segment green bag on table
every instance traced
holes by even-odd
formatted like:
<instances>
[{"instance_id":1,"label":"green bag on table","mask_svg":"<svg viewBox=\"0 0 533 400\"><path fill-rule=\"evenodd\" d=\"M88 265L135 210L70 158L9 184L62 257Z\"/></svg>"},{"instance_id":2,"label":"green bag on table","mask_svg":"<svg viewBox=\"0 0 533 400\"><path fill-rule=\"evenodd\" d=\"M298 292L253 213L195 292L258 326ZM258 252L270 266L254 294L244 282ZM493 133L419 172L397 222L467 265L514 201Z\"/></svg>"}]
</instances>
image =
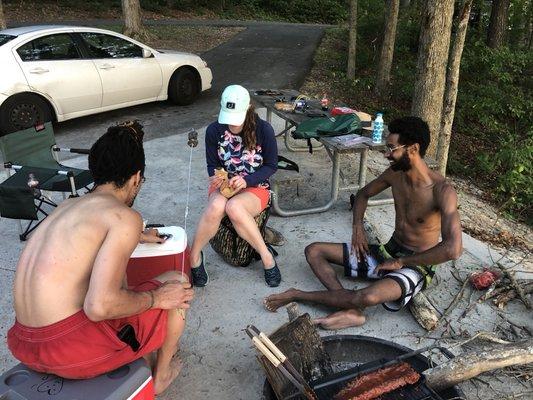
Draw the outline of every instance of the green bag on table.
<instances>
[{"instance_id":1,"label":"green bag on table","mask_svg":"<svg viewBox=\"0 0 533 400\"><path fill-rule=\"evenodd\" d=\"M336 116L320 118L314 118L300 123L296 129L292 133L293 138L298 139L307 139L310 153L312 153L312 148L311 139L319 139L320 137L339 136L350 134L359 134L361 130L361 119L355 114L344 114Z\"/></svg>"}]
</instances>

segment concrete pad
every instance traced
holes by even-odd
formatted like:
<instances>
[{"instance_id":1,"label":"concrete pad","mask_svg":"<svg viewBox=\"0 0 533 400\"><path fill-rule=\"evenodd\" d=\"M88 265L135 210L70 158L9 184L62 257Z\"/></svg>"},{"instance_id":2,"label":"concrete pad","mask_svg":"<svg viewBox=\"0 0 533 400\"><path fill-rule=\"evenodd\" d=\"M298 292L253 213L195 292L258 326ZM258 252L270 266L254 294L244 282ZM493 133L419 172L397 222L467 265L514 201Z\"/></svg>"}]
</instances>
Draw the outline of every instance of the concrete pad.
<instances>
[{"instance_id":1,"label":"concrete pad","mask_svg":"<svg viewBox=\"0 0 533 400\"><path fill-rule=\"evenodd\" d=\"M309 290L322 290L321 284L311 275L303 254L304 246L315 241L345 242L351 239L351 213L348 209L348 192L343 194L331 210L324 213L289 218L271 217L268 224L282 232L288 243L279 249L278 263L284 280L278 289L266 287L261 266L257 261L246 268L229 267L208 245L205 250L210 282L206 288L198 288L188 319L187 326L182 342L181 356L185 364L183 372L161 399L197 400L202 399L261 399L264 375L255 358L255 352L243 329L251 322L268 334L288 320L284 309L272 314L264 310L262 301L265 296L293 287ZM186 135L181 134L151 140L145 143L147 158L146 182L134 206L149 222L185 226L185 220L188 168L191 151L187 144ZM16 363L6 348L5 336L14 319L11 296L11 290L16 262L23 245L18 240L17 222L11 220L1 219L0 226L3 242L0 251L1 261L0 280L0 310L2 322L0 326L0 371L5 371ZM360 334L388 339L413 348L418 348L431 343L440 333L429 334L420 327L406 309L396 313L386 312L381 306L368 309L368 322L363 327L343 330L339 334ZM329 190L330 163L324 151L317 151L311 156L307 153L287 153L279 139L280 152L295 160L301 165L308 184L299 191L300 197L296 196L294 187L283 193L287 206L323 201ZM474 333L480 330L492 331L506 322L503 318L512 319L533 330L533 319L519 302L511 302L501 314L486 304L481 304L460 320L460 314L466 306L467 297L452 314L452 324L459 335L463 332ZM200 133L200 145L192 151L189 209L186 227L190 243L207 198L207 173L205 165L204 128ZM446 309L461 286L451 275L451 264L440 266L435 283L426 292L441 312ZM394 229L394 206L370 207L366 216L376 227L381 240L386 241ZM455 266L463 279L486 261L478 259L482 245L465 235L465 253ZM522 387L515 381L503 378L496 380L488 378L495 389L511 393ZM462 385L468 396L478 391L481 398L490 398L493 389L466 384ZM327 308L301 305L300 310L315 317L330 313ZM366 283L340 278L347 288L362 287ZM69 161L72 166L85 166L86 159L79 157ZM274 125L279 128L281 121L275 120ZM347 161L347 170L353 164ZM333 332L321 332L323 336Z\"/></svg>"}]
</instances>

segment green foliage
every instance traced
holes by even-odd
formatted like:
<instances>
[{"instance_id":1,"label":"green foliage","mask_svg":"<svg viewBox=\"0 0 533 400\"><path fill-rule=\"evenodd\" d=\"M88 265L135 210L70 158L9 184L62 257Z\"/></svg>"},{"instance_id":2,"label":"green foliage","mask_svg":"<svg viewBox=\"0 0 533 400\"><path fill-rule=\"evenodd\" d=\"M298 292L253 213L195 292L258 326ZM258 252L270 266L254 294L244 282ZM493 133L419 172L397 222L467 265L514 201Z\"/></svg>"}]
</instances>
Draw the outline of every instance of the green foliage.
<instances>
[{"instance_id":1,"label":"green foliage","mask_svg":"<svg viewBox=\"0 0 533 400\"><path fill-rule=\"evenodd\" d=\"M285 21L294 22L313 22L335 24L344 21L348 14L348 8L345 1L341 0L271 0L267 1L257 0L175 0L173 4L175 8L185 11L192 11L201 8L208 9L214 12L220 13L221 16L229 18L248 18Z\"/></svg>"}]
</instances>

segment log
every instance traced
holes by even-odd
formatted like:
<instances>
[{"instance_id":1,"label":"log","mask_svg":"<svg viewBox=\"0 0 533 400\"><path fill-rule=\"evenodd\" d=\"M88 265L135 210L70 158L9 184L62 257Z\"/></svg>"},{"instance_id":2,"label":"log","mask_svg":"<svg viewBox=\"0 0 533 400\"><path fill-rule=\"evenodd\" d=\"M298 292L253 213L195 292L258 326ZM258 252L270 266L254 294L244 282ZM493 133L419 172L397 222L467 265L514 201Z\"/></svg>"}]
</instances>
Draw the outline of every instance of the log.
<instances>
[{"instance_id":1,"label":"log","mask_svg":"<svg viewBox=\"0 0 533 400\"><path fill-rule=\"evenodd\" d=\"M533 338L525 341L517 342L510 344L500 344L487 347L460 355L438 366L424 372L427 385L437 391L445 389L475 377L485 372L515 365L520 365L533 363Z\"/></svg>"},{"instance_id":2,"label":"log","mask_svg":"<svg viewBox=\"0 0 533 400\"><path fill-rule=\"evenodd\" d=\"M423 292L420 292L411 300L409 308L416 321L425 329L428 331L432 331L437 327L439 320L439 314L435 307L431 303Z\"/></svg>"},{"instance_id":3,"label":"log","mask_svg":"<svg viewBox=\"0 0 533 400\"><path fill-rule=\"evenodd\" d=\"M527 309L531 309L532 308L522 288L518 283L514 277L514 275L505 267L502 264L498 263L496 265L500 268L506 277L510 280L511 284L519 297L526 307Z\"/></svg>"},{"instance_id":4,"label":"log","mask_svg":"<svg viewBox=\"0 0 533 400\"><path fill-rule=\"evenodd\" d=\"M330 357L326 352L323 346L320 336L311 320L310 316L306 313L283 325L274 332L269 337L302 375L307 382L322 376L333 374ZM259 361L265 371L267 378L271 385L277 397L280 399L287 397L296 392L294 386L263 356L258 356Z\"/></svg>"}]
</instances>

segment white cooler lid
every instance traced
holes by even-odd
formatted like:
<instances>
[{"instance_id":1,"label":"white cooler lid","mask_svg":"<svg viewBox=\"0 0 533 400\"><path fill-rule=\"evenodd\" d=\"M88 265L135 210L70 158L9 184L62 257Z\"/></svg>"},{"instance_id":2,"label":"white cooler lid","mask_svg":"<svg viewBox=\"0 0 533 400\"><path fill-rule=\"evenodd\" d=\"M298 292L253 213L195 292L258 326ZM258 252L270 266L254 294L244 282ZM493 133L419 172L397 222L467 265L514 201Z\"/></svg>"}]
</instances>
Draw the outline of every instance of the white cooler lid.
<instances>
[{"instance_id":1,"label":"white cooler lid","mask_svg":"<svg viewBox=\"0 0 533 400\"><path fill-rule=\"evenodd\" d=\"M182 253L186 249L187 243L187 238L186 233L183 228L175 226L159 227L157 229L159 233L170 234L173 236L161 244L157 243L139 243L130 257L133 258L164 256Z\"/></svg>"}]
</instances>

